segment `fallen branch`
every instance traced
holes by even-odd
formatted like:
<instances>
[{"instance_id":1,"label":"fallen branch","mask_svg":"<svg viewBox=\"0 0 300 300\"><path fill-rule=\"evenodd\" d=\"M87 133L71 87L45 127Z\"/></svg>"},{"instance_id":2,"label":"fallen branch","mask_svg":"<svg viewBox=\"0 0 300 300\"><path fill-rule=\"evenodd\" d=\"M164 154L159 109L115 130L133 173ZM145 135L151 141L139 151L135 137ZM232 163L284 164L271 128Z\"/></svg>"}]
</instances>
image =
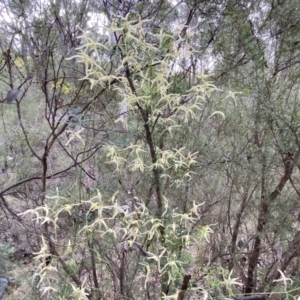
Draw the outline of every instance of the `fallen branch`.
<instances>
[{"instance_id":1,"label":"fallen branch","mask_svg":"<svg viewBox=\"0 0 300 300\"><path fill-rule=\"evenodd\" d=\"M233 297L234 300L270 300L270 298L268 296L264 295L254 295L252 296L247 296L237 297Z\"/></svg>"}]
</instances>

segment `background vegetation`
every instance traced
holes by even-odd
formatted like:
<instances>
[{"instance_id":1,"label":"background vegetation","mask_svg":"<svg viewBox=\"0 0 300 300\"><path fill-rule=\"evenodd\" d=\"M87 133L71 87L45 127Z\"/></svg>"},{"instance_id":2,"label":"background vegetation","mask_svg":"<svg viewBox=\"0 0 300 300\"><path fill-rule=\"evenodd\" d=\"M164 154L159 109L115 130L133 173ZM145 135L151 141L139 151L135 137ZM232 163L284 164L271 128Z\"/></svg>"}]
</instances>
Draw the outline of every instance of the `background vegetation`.
<instances>
[{"instance_id":1,"label":"background vegetation","mask_svg":"<svg viewBox=\"0 0 300 300\"><path fill-rule=\"evenodd\" d=\"M3 299L225 299L293 299L298 299L300 283L299 264L300 255L299 108L299 6L296 0L235 1L231 0L207 1L113 1L73 0L37 1L3 0L0 5L0 90L3 96L0 105L0 191L1 219L0 240L1 276L10 280ZM7 93L13 89L20 90L15 101L8 101Z\"/></svg>"}]
</instances>

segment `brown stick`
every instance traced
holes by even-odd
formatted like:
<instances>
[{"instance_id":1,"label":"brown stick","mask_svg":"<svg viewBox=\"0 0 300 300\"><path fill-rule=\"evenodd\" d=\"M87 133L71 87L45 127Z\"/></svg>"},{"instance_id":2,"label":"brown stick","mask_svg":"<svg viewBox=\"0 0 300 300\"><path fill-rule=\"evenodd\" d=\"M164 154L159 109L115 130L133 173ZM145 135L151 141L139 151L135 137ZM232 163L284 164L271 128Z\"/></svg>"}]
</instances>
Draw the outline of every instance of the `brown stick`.
<instances>
[{"instance_id":1,"label":"brown stick","mask_svg":"<svg viewBox=\"0 0 300 300\"><path fill-rule=\"evenodd\" d=\"M183 280L181 287L181 289L178 295L178 299L176 300L183 300L184 298L185 293L188 288L190 279L191 279L191 275L189 274L185 274Z\"/></svg>"},{"instance_id":2,"label":"brown stick","mask_svg":"<svg viewBox=\"0 0 300 300\"><path fill-rule=\"evenodd\" d=\"M237 300L270 300L270 298L268 296L264 295L255 295L253 296L249 296L235 297L232 299Z\"/></svg>"}]
</instances>

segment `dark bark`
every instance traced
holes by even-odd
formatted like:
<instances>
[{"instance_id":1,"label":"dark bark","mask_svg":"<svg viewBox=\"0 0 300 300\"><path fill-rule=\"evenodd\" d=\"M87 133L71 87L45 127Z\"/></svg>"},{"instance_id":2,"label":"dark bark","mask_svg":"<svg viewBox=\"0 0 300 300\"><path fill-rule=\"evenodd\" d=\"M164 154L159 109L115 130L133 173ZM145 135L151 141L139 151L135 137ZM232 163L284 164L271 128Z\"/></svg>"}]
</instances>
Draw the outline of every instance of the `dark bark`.
<instances>
[{"instance_id":1,"label":"dark bark","mask_svg":"<svg viewBox=\"0 0 300 300\"><path fill-rule=\"evenodd\" d=\"M97 273L97 269L96 262L94 245L94 241L93 240L89 242L89 243L91 258L92 271L94 287L95 289L95 293L93 290L92 297L96 297L96 299L101 299L102 297L100 290L98 278Z\"/></svg>"},{"instance_id":2,"label":"dark bark","mask_svg":"<svg viewBox=\"0 0 300 300\"><path fill-rule=\"evenodd\" d=\"M183 280L180 291L178 297L178 299L176 300L183 300L184 298L185 293L189 286L190 278L191 280L191 275L189 274L185 274Z\"/></svg>"},{"instance_id":3,"label":"dark bark","mask_svg":"<svg viewBox=\"0 0 300 300\"><path fill-rule=\"evenodd\" d=\"M284 160L285 167L285 171L278 184L275 190L267 197L265 197L264 192L264 172L262 178L262 199L260 207L260 210L256 232L257 232L254 240L253 251L249 258L248 273L245 291L248 294L252 293L252 292L255 287L255 280L254 276L256 267L258 262L258 260L261 250L261 240L268 221L267 217L271 203L278 197L286 184L289 180L292 174L294 165L297 163L299 155L299 152L294 155L294 160L288 159Z\"/></svg>"}]
</instances>

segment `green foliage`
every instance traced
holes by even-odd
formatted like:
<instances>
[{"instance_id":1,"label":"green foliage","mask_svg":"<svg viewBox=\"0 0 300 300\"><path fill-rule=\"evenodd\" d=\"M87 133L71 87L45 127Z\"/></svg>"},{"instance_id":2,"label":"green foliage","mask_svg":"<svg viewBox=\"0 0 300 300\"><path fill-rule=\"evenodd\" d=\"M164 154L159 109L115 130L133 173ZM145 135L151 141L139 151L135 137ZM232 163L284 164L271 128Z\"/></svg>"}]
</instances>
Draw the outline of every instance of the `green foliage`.
<instances>
[{"instance_id":1,"label":"green foliage","mask_svg":"<svg viewBox=\"0 0 300 300\"><path fill-rule=\"evenodd\" d=\"M0 243L0 264L1 272L0 277L7 277L7 273L14 267L12 256L15 250L12 246L8 244Z\"/></svg>"},{"instance_id":2,"label":"green foliage","mask_svg":"<svg viewBox=\"0 0 300 300\"><path fill-rule=\"evenodd\" d=\"M299 73L298 1L294 0L282 1L122 1L43 1L43 3L13 0L1 3L1 10L9 13L10 21L2 14L1 31L1 91L4 97L11 87L17 88L29 74L34 78L22 86L17 101L10 104L1 101L0 147L1 220L15 241L15 246L24 245L36 253L36 259L26 267L35 269L32 292L28 299L45 297L56 299L183 299L203 298L208 299L238 296L244 293L272 294L273 299L298 299L299 239ZM180 290L186 275L192 275L186 291ZM20 266L12 272L27 274Z\"/></svg>"},{"instance_id":3,"label":"green foliage","mask_svg":"<svg viewBox=\"0 0 300 300\"><path fill-rule=\"evenodd\" d=\"M213 91L214 87L203 75L199 74L197 82L194 86L183 85L175 91L169 82L170 71L168 66L180 61L182 53L173 51L181 40L178 36L162 32L147 37L143 25L147 21L120 19L115 20L110 29L112 33L122 33L122 40L114 61L120 64L113 73L108 74L105 64L101 63L100 57L95 58L86 53L102 51L106 52L115 45L104 45L95 42L86 36L82 36L83 45L78 48L79 54L75 57L85 65L86 77L93 88L98 85L114 90L120 99L126 102L129 112L129 118L117 119L116 123L122 121L129 133L135 130L134 122L142 118L144 125L144 140L135 143L129 134L123 143L108 143L105 148L107 163L113 167L114 173L123 176L138 174L152 174L152 180L144 186L155 186L157 190L167 179L176 190L192 179L193 173L191 169L197 162L197 153L178 143L176 147L167 142L165 148L158 146L161 140L170 138L175 134L180 135L178 123L187 123L195 119L205 98ZM69 244L60 253L60 257L67 257L71 252L73 257L95 240L105 241L105 248L112 249L112 259L117 260L119 250L126 256L139 258L127 265L126 277L130 277L134 269L143 266L147 272L139 271L139 278L145 287L139 293L143 296L154 271L160 280L161 295L171 291L176 291L185 272L191 265L194 259L184 249L192 244L205 244L211 231L208 226L200 228L196 225L200 218L199 211L200 204L190 201L186 211L170 206L166 191L155 194L149 209L141 199L134 197L130 200L130 204L120 205L116 192L109 200L99 193L92 198L71 203L58 192L57 195L48 196L44 205L27 211L23 215L30 214L32 219L43 224L47 222L53 229L53 234L58 234L62 216L66 213L77 220L75 237L70 236ZM59 285L48 282L47 273L56 269L50 264L39 271L44 287L44 293L54 293L53 287ZM96 269L105 265L105 249L94 252L96 264L91 266ZM42 248L36 255L36 259L44 260L50 255L49 248L43 238ZM73 287L77 298L84 299L86 287L84 282L81 287ZM79 270L75 261L66 265L69 275L76 274ZM73 138L82 140L78 131ZM74 215L75 211L83 212L81 217ZM74 119L73 113L69 113L70 116ZM133 250L138 253L129 254ZM142 252L144 258L140 257ZM178 142L182 143L179 137Z\"/></svg>"}]
</instances>

